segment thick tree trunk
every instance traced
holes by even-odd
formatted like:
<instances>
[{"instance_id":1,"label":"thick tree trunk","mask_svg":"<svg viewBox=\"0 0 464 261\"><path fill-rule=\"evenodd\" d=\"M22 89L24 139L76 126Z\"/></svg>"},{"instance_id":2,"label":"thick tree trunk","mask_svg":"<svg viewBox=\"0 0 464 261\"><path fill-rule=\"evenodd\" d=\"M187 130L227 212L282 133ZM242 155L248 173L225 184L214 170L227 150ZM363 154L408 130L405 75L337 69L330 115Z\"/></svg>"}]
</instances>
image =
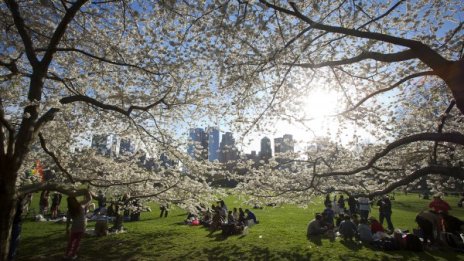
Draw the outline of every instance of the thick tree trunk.
<instances>
[{"instance_id":1,"label":"thick tree trunk","mask_svg":"<svg viewBox=\"0 0 464 261\"><path fill-rule=\"evenodd\" d=\"M0 240L0 261L4 261L8 260L8 256L10 244L11 232L13 222L13 218L15 214L16 210L16 188L15 183L16 177L16 173L10 173L2 168L1 173L2 177L0 179Z\"/></svg>"},{"instance_id":2,"label":"thick tree trunk","mask_svg":"<svg viewBox=\"0 0 464 261\"><path fill-rule=\"evenodd\" d=\"M444 79L446 83L450 89L456 102L456 105L460 111L464 114L464 59L454 62L447 68L446 75Z\"/></svg>"}]
</instances>

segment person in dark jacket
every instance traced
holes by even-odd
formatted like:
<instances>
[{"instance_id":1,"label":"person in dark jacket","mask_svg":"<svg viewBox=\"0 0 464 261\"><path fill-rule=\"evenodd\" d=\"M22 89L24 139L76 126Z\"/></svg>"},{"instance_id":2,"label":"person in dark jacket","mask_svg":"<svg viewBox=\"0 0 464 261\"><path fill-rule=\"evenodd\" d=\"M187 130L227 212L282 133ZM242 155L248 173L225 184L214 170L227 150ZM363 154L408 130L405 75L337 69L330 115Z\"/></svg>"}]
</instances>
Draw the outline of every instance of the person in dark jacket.
<instances>
[{"instance_id":1,"label":"person in dark jacket","mask_svg":"<svg viewBox=\"0 0 464 261\"><path fill-rule=\"evenodd\" d=\"M377 202L377 206L379 206L379 221L383 226L383 222L385 218L386 219L389 231L393 231L394 229L394 227L391 220L392 210L392 205L390 200L388 196L386 195L385 195Z\"/></svg>"},{"instance_id":2,"label":"person in dark jacket","mask_svg":"<svg viewBox=\"0 0 464 261\"><path fill-rule=\"evenodd\" d=\"M246 208L245 212L247 215L245 219L246 219L248 225L257 224L258 222L254 213L247 209Z\"/></svg>"}]
</instances>

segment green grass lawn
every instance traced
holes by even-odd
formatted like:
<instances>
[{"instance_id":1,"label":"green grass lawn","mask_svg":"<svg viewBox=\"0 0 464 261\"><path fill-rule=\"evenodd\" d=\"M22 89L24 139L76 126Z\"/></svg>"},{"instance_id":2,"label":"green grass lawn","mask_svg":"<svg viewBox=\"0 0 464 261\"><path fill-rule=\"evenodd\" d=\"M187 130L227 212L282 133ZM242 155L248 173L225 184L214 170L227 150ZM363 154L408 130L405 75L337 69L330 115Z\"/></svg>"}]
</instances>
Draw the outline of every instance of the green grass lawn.
<instances>
[{"instance_id":1,"label":"green grass lawn","mask_svg":"<svg viewBox=\"0 0 464 261\"><path fill-rule=\"evenodd\" d=\"M153 212L146 212L141 215L141 221L123 223L128 232L99 238L87 236L83 239L79 253L79 260L364 260L464 260L464 255L450 250L440 250L421 252L396 251L388 252L376 251L356 243L343 243L338 238L333 242L323 238L321 242L314 242L306 240L306 226L315 213L323 210L322 200L311 204L304 208L288 205L274 208L270 207L254 211L261 223L251 227L246 235L222 238L219 231L212 234L203 227L192 227L179 224L186 218L186 212L180 209L172 209L167 218L159 218L159 211L157 205L152 206ZM24 221L18 260L60 260L66 248L65 225L48 222ZM393 214L392 219L396 228L411 229L417 226L414 221L415 215L426 207L430 201L421 199L415 193L407 196L397 195L393 203ZM459 197L445 197L453 208L450 213L464 220L464 209L455 207ZM234 197L230 197L226 199L227 208L240 207L247 207ZM372 214L378 217L378 209L374 208ZM93 227L94 223L90 221L88 227Z\"/></svg>"}]
</instances>

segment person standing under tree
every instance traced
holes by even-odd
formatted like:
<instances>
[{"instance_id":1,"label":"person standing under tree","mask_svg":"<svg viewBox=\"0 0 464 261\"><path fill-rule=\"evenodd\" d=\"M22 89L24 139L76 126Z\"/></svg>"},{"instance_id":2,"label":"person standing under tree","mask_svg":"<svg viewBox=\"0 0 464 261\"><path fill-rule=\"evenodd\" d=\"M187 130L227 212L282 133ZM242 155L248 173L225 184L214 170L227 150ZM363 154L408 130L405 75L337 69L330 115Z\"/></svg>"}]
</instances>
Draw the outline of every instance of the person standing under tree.
<instances>
[{"instance_id":1,"label":"person standing under tree","mask_svg":"<svg viewBox=\"0 0 464 261\"><path fill-rule=\"evenodd\" d=\"M383 222L385 218L386 219L389 231L393 231L394 229L394 227L391 220L392 211L392 207L391 202L388 196L389 195L385 195L377 202L377 206L379 206L379 221L383 226Z\"/></svg>"},{"instance_id":2,"label":"person standing under tree","mask_svg":"<svg viewBox=\"0 0 464 261\"><path fill-rule=\"evenodd\" d=\"M49 191L47 190L45 190L41 192L40 197L39 205L40 209L40 214L44 216L44 217L48 214L49 202Z\"/></svg>"},{"instance_id":3,"label":"person standing under tree","mask_svg":"<svg viewBox=\"0 0 464 261\"><path fill-rule=\"evenodd\" d=\"M332 203L330 198L330 194L327 194L324 202L324 206L327 208L330 203L331 206Z\"/></svg>"},{"instance_id":4,"label":"person standing under tree","mask_svg":"<svg viewBox=\"0 0 464 261\"><path fill-rule=\"evenodd\" d=\"M67 248L66 253L63 259L71 259L73 260L77 258L77 253L79 249L81 239L85 232L87 223L85 215L85 209L91 201L92 197L89 191L86 190L84 196L84 200L80 202L76 199L77 194L76 192L72 193L67 199L68 207L68 217L66 227L66 232L69 236ZM72 220L71 228L69 231L69 226Z\"/></svg>"},{"instance_id":5,"label":"person standing under tree","mask_svg":"<svg viewBox=\"0 0 464 261\"><path fill-rule=\"evenodd\" d=\"M163 216L163 213L165 218L168 216L169 207L168 203L164 203L160 205L160 218L164 217Z\"/></svg>"},{"instance_id":6,"label":"person standing under tree","mask_svg":"<svg viewBox=\"0 0 464 261\"><path fill-rule=\"evenodd\" d=\"M61 193L57 192L55 193L54 193L52 197L51 214L51 219L56 219L58 216L59 208L61 201L62 197Z\"/></svg>"},{"instance_id":7,"label":"person standing under tree","mask_svg":"<svg viewBox=\"0 0 464 261\"><path fill-rule=\"evenodd\" d=\"M350 195L348 199L348 201L349 211L350 215L356 214L357 212L356 206L357 204L355 197L352 195Z\"/></svg>"},{"instance_id":8,"label":"person standing under tree","mask_svg":"<svg viewBox=\"0 0 464 261\"><path fill-rule=\"evenodd\" d=\"M370 208L370 202L368 198L364 196L358 198L358 207L361 218L362 219L367 220L369 216Z\"/></svg>"}]
</instances>

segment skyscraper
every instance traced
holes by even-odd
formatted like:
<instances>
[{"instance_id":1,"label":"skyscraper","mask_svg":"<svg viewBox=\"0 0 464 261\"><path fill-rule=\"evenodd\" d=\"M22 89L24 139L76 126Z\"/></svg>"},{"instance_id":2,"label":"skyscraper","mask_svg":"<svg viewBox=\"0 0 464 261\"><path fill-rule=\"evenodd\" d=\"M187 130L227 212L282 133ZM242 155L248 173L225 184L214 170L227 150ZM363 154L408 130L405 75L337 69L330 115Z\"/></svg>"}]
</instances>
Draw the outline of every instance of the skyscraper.
<instances>
[{"instance_id":1,"label":"skyscraper","mask_svg":"<svg viewBox=\"0 0 464 261\"><path fill-rule=\"evenodd\" d=\"M275 155L282 153L282 149L283 145L284 142L282 137L278 137L280 138L274 138L274 151Z\"/></svg>"},{"instance_id":2,"label":"skyscraper","mask_svg":"<svg viewBox=\"0 0 464 261\"><path fill-rule=\"evenodd\" d=\"M234 161L238 159L239 158L239 154L237 149L235 145L235 140L233 137L233 133L231 132L226 132L226 133L222 135L222 138L219 149L219 162L224 163L226 163L230 161Z\"/></svg>"},{"instance_id":3,"label":"skyscraper","mask_svg":"<svg viewBox=\"0 0 464 261\"><path fill-rule=\"evenodd\" d=\"M272 156L271 140L267 137L265 137L261 139L261 150L259 154L260 159L266 161L268 161Z\"/></svg>"},{"instance_id":4,"label":"skyscraper","mask_svg":"<svg viewBox=\"0 0 464 261\"><path fill-rule=\"evenodd\" d=\"M283 137L275 138L274 141L274 151L276 157L277 155L277 154L289 152L294 152L294 145L293 136L289 134L285 134Z\"/></svg>"},{"instance_id":5,"label":"skyscraper","mask_svg":"<svg viewBox=\"0 0 464 261\"><path fill-rule=\"evenodd\" d=\"M207 133L208 131L208 160L211 161L218 160L219 146L219 130L215 127L209 127Z\"/></svg>"},{"instance_id":6,"label":"skyscraper","mask_svg":"<svg viewBox=\"0 0 464 261\"><path fill-rule=\"evenodd\" d=\"M192 128L189 132L189 143L187 151L189 155L193 158L197 160L204 160L208 159L208 136L202 128Z\"/></svg>"}]
</instances>

